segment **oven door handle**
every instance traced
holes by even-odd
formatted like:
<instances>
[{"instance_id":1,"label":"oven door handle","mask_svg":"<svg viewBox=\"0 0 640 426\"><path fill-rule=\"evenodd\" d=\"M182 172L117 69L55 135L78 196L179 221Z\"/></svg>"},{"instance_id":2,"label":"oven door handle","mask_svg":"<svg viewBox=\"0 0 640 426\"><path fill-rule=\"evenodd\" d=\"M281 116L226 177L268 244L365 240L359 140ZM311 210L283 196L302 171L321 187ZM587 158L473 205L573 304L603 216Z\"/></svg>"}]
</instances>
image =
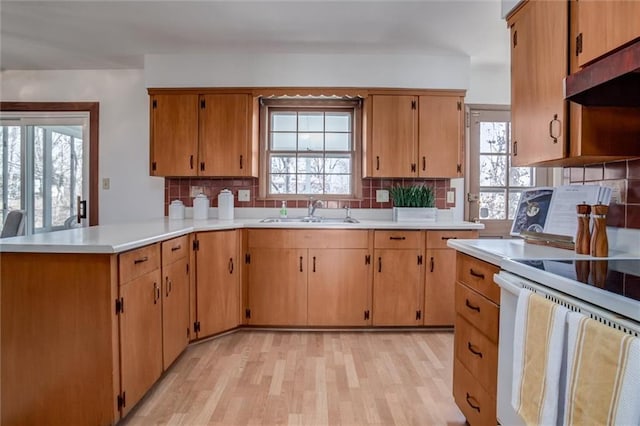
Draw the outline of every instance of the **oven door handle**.
<instances>
[{"instance_id":1,"label":"oven door handle","mask_svg":"<svg viewBox=\"0 0 640 426\"><path fill-rule=\"evenodd\" d=\"M499 273L494 275L494 282L500 286L502 290L503 289L512 293L516 296L520 294L521 287L520 287L513 283L512 275L504 272Z\"/></svg>"}]
</instances>

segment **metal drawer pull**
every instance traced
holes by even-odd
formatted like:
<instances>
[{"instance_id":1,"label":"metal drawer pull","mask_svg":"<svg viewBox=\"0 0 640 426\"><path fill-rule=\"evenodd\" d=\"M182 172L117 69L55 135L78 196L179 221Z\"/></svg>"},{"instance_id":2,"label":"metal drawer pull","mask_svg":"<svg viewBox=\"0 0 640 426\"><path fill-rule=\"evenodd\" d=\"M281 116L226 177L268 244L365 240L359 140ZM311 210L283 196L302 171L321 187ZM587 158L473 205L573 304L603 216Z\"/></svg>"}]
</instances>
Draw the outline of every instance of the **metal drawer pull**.
<instances>
[{"instance_id":1,"label":"metal drawer pull","mask_svg":"<svg viewBox=\"0 0 640 426\"><path fill-rule=\"evenodd\" d=\"M173 252L181 249L181 245L177 245L179 246L172 247L171 250Z\"/></svg>"},{"instance_id":2,"label":"metal drawer pull","mask_svg":"<svg viewBox=\"0 0 640 426\"><path fill-rule=\"evenodd\" d=\"M169 290L170 292L169 285L170 281L168 275L165 279L165 297L168 297L169 295Z\"/></svg>"},{"instance_id":3,"label":"metal drawer pull","mask_svg":"<svg viewBox=\"0 0 640 426\"><path fill-rule=\"evenodd\" d=\"M153 287L153 298L154 296L153 303L156 304L159 296L158 295L158 288L157 283L154 282Z\"/></svg>"},{"instance_id":4,"label":"metal drawer pull","mask_svg":"<svg viewBox=\"0 0 640 426\"><path fill-rule=\"evenodd\" d=\"M478 412L480 412L480 407L479 405L475 405L470 401L473 399L468 392L467 394L466 392L466 400L469 406Z\"/></svg>"},{"instance_id":5,"label":"metal drawer pull","mask_svg":"<svg viewBox=\"0 0 640 426\"><path fill-rule=\"evenodd\" d=\"M317 257L313 256L313 272L316 272L316 258Z\"/></svg>"},{"instance_id":6,"label":"metal drawer pull","mask_svg":"<svg viewBox=\"0 0 640 426\"><path fill-rule=\"evenodd\" d=\"M465 299L465 305L470 309L475 311L480 312L480 308L479 306L475 306L470 303L468 299Z\"/></svg>"},{"instance_id":7,"label":"metal drawer pull","mask_svg":"<svg viewBox=\"0 0 640 426\"><path fill-rule=\"evenodd\" d=\"M301 255L299 258L299 271L302 272L303 272L303 258Z\"/></svg>"},{"instance_id":8,"label":"metal drawer pull","mask_svg":"<svg viewBox=\"0 0 640 426\"><path fill-rule=\"evenodd\" d=\"M378 259L378 272L381 273L382 271L382 260L380 256Z\"/></svg>"},{"instance_id":9,"label":"metal drawer pull","mask_svg":"<svg viewBox=\"0 0 640 426\"><path fill-rule=\"evenodd\" d=\"M558 142L558 138L560 137L561 133L561 123L559 119L558 121L558 115L556 114L555 113L553 118L549 123L549 135L553 140L554 144ZM555 136L553 130L553 126L554 122L558 122L558 132L557 136Z\"/></svg>"},{"instance_id":10,"label":"metal drawer pull","mask_svg":"<svg viewBox=\"0 0 640 426\"><path fill-rule=\"evenodd\" d=\"M457 239L457 237L446 237L445 236L441 237L442 240Z\"/></svg>"},{"instance_id":11,"label":"metal drawer pull","mask_svg":"<svg viewBox=\"0 0 640 426\"><path fill-rule=\"evenodd\" d=\"M137 264L135 265L148 261L148 256L145 256L145 257L138 259L134 260L134 264Z\"/></svg>"},{"instance_id":12,"label":"metal drawer pull","mask_svg":"<svg viewBox=\"0 0 640 426\"><path fill-rule=\"evenodd\" d=\"M403 236L401 237L394 237L392 236L388 238L391 240L404 240L407 238Z\"/></svg>"},{"instance_id":13,"label":"metal drawer pull","mask_svg":"<svg viewBox=\"0 0 640 426\"><path fill-rule=\"evenodd\" d=\"M434 272L434 257L431 257L430 260L430 272Z\"/></svg>"},{"instance_id":14,"label":"metal drawer pull","mask_svg":"<svg viewBox=\"0 0 640 426\"><path fill-rule=\"evenodd\" d=\"M425 171L426 171L426 158L424 155L422 158L422 170Z\"/></svg>"},{"instance_id":15,"label":"metal drawer pull","mask_svg":"<svg viewBox=\"0 0 640 426\"><path fill-rule=\"evenodd\" d=\"M468 343L468 350L475 355L481 357L479 358L483 358L483 356L482 352L475 350L473 345L469 342Z\"/></svg>"},{"instance_id":16,"label":"metal drawer pull","mask_svg":"<svg viewBox=\"0 0 640 426\"><path fill-rule=\"evenodd\" d=\"M376 170L379 170L380 168L380 159L378 155L376 158Z\"/></svg>"},{"instance_id":17,"label":"metal drawer pull","mask_svg":"<svg viewBox=\"0 0 640 426\"><path fill-rule=\"evenodd\" d=\"M228 267L230 275L231 274L232 274L234 270L233 258L230 258Z\"/></svg>"},{"instance_id":18,"label":"metal drawer pull","mask_svg":"<svg viewBox=\"0 0 640 426\"><path fill-rule=\"evenodd\" d=\"M475 272L471 267L470 270L470 274L475 277L483 279L485 279L485 275L481 273Z\"/></svg>"}]
</instances>

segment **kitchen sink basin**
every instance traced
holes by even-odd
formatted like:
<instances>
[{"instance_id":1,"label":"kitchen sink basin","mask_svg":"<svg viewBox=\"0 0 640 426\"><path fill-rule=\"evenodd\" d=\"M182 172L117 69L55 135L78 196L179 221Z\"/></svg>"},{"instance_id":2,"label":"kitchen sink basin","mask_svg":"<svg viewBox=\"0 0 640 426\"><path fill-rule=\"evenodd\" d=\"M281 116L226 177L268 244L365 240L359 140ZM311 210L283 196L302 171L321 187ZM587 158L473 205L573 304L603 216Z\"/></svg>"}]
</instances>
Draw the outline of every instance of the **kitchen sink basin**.
<instances>
[{"instance_id":1,"label":"kitchen sink basin","mask_svg":"<svg viewBox=\"0 0 640 426\"><path fill-rule=\"evenodd\" d=\"M289 217L285 218L275 217L269 217L261 220L260 223L337 223L359 223L358 219L350 218L327 218L314 216L312 217Z\"/></svg>"}]
</instances>

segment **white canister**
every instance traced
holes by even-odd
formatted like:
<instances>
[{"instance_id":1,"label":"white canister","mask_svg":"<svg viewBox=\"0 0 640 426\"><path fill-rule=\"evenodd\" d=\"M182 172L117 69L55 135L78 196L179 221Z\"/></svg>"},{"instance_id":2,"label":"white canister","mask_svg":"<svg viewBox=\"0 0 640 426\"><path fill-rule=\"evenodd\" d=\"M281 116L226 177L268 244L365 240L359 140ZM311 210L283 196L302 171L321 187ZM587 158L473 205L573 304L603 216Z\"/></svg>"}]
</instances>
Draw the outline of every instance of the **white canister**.
<instances>
[{"instance_id":1,"label":"white canister","mask_svg":"<svg viewBox=\"0 0 640 426\"><path fill-rule=\"evenodd\" d=\"M219 220L234 220L234 199L233 195L231 191L227 189L223 189L218 196L218 216Z\"/></svg>"},{"instance_id":2,"label":"white canister","mask_svg":"<svg viewBox=\"0 0 640 426\"><path fill-rule=\"evenodd\" d=\"M201 220L208 219L208 213L210 204L207 196L201 193L196 196L193 200L193 220Z\"/></svg>"},{"instance_id":3,"label":"white canister","mask_svg":"<svg viewBox=\"0 0 640 426\"><path fill-rule=\"evenodd\" d=\"M184 219L185 209L185 207L182 201L178 200L175 200L170 203L169 208L169 219Z\"/></svg>"}]
</instances>

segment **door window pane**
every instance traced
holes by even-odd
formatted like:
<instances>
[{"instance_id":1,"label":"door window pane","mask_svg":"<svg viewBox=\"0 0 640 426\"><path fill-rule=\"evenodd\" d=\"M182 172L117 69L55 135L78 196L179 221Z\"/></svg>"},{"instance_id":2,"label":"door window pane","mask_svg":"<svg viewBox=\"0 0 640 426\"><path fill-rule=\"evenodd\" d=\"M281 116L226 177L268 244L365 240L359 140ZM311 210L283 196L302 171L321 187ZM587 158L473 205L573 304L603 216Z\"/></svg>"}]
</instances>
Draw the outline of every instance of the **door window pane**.
<instances>
[{"instance_id":1,"label":"door window pane","mask_svg":"<svg viewBox=\"0 0 640 426\"><path fill-rule=\"evenodd\" d=\"M481 191L479 195L480 219L506 219L506 190L487 190L485 191Z\"/></svg>"},{"instance_id":2,"label":"door window pane","mask_svg":"<svg viewBox=\"0 0 640 426\"><path fill-rule=\"evenodd\" d=\"M507 153L508 140L507 139L507 123L503 122L480 122L480 153Z\"/></svg>"},{"instance_id":3,"label":"door window pane","mask_svg":"<svg viewBox=\"0 0 640 426\"><path fill-rule=\"evenodd\" d=\"M480 155L480 186L505 186L506 182L507 162L507 157L500 155Z\"/></svg>"},{"instance_id":4,"label":"door window pane","mask_svg":"<svg viewBox=\"0 0 640 426\"><path fill-rule=\"evenodd\" d=\"M0 197L1 201L0 228L4 225L4 220L7 214L11 210L21 209L23 191L21 173L22 168L21 145L21 140L22 132L20 126L0 126L0 140L2 140L2 148L0 151L0 164L2 164L2 173L0 173Z\"/></svg>"}]
</instances>

